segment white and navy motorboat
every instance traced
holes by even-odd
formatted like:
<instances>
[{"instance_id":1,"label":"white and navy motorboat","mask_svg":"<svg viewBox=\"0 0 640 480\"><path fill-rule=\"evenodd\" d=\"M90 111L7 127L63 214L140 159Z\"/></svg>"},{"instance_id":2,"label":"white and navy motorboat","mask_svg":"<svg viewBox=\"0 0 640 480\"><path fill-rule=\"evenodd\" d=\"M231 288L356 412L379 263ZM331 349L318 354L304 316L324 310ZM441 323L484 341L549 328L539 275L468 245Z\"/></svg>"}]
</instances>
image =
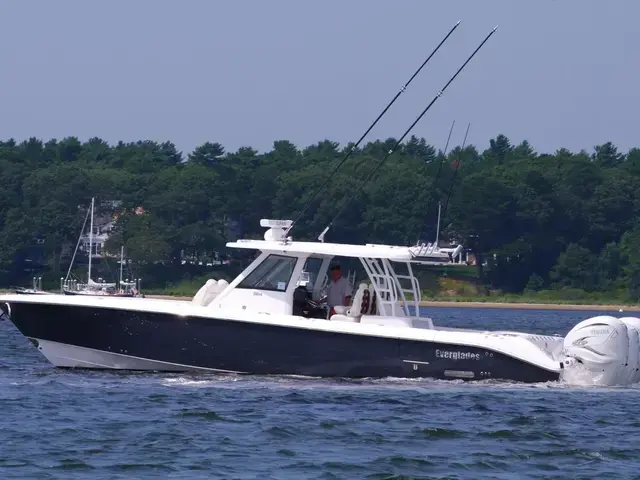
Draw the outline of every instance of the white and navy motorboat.
<instances>
[{"instance_id":1,"label":"white and navy motorboat","mask_svg":"<svg viewBox=\"0 0 640 480\"><path fill-rule=\"evenodd\" d=\"M318 242L298 242L284 236L292 222L263 220L262 225L268 228L264 240L238 240L227 247L260 251L256 259L232 282L209 280L190 302L152 299L52 295L46 296L0 295L1 310L55 367L156 371L189 371L339 377L396 377L476 380L503 379L524 382L563 380L574 383L617 384L640 380L638 335L640 318L595 317L580 323L565 338L506 331L485 331L442 327L420 314L421 291L413 270L416 264L441 264L456 256L462 247L446 249L432 245L406 246L337 244ZM336 257L358 258L367 277L356 287L351 307L338 308L330 318L320 302L325 275Z\"/></svg>"},{"instance_id":2,"label":"white and navy motorboat","mask_svg":"<svg viewBox=\"0 0 640 480\"><path fill-rule=\"evenodd\" d=\"M487 331L444 327L421 314L421 288L413 270L416 264L449 264L463 247L440 248L437 241L432 244L417 242L415 246L363 245L328 243L323 242L332 220L316 242L294 241L288 234L296 221L262 220L261 225L267 229L263 240L242 240L226 244L231 248L255 250L260 254L233 282L209 280L197 293L191 302L89 295L0 295L1 318L10 319L52 364L58 367L152 371L189 371L336 377L390 377L476 380L501 379L523 382L564 381L573 384L617 385L640 382L640 318L600 316L581 321L564 337L504 331ZM351 306L336 307L330 316L321 302L323 285L331 262L338 256L359 260L365 275L353 294ZM334 221L393 152L494 32L494 28L382 159L339 208ZM326 181L330 179L456 28L459 21L346 155ZM322 186L310 198L298 219L319 193Z\"/></svg>"}]
</instances>

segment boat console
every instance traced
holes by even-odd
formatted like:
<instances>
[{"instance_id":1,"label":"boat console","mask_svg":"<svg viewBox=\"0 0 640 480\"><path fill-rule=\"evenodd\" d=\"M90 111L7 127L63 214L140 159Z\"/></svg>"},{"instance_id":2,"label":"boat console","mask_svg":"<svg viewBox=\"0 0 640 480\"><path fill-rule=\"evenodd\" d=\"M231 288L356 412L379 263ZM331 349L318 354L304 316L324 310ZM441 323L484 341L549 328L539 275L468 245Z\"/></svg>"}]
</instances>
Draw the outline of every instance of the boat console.
<instances>
[{"instance_id":1,"label":"boat console","mask_svg":"<svg viewBox=\"0 0 640 480\"><path fill-rule=\"evenodd\" d=\"M294 290L292 304L293 310L292 315L299 316L306 318L326 319L328 314L328 310L326 306L319 302L317 302L312 299L312 295L305 285L298 285Z\"/></svg>"},{"instance_id":2,"label":"boat console","mask_svg":"<svg viewBox=\"0 0 640 480\"><path fill-rule=\"evenodd\" d=\"M329 321L360 322L364 317L395 318L419 318L421 295L419 283L412 270L412 263L440 265L445 262L450 262L451 253L459 253L462 247L447 249L430 246L428 252L416 252L413 248L373 244L361 245L350 245L315 242L296 242L285 235L292 222L288 220L270 220L262 219L260 224L267 229L263 240L240 240L227 244L232 248L255 249L261 252L258 257L241 275L222 290L216 292L214 299L207 302L212 308L261 313L281 313L309 318L326 318L326 308L321 305L322 291L330 264L337 257L350 257L359 259L368 278L354 289L351 305L336 308ZM397 271L398 266L404 267L402 272Z\"/></svg>"}]
</instances>

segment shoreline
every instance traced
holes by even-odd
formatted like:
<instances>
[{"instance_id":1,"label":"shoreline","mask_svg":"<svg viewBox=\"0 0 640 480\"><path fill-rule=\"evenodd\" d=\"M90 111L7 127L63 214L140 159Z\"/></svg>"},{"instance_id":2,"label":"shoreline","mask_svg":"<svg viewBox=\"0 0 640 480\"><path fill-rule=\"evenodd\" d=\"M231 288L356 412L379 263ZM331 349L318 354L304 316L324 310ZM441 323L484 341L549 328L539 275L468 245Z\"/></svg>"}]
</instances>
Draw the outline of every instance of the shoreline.
<instances>
[{"instance_id":1,"label":"shoreline","mask_svg":"<svg viewBox=\"0 0 640 480\"><path fill-rule=\"evenodd\" d=\"M640 312L640 305L608 304L581 304L559 303L541 303L519 302L494 302L470 301L460 300L456 301L436 300L424 300L420 302L420 307L445 308L515 309L528 310L556 310L579 311L632 312ZM188 296L158 295L150 294L145 298L184 301L191 301L192 297ZM12 292L5 290L0 290L0 294Z\"/></svg>"},{"instance_id":2,"label":"shoreline","mask_svg":"<svg viewBox=\"0 0 640 480\"><path fill-rule=\"evenodd\" d=\"M461 308L483 308L506 309L541 310L563 310L586 311L615 311L640 312L640 305L606 304L576 304L560 303L556 304L550 303L501 302L454 301L420 301L420 307L438 307Z\"/></svg>"},{"instance_id":3,"label":"shoreline","mask_svg":"<svg viewBox=\"0 0 640 480\"><path fill-rule=\"evenodd\" d=\"M604 304L564 304L542 303L508 302L488 302L466 301L431 301L425 300L420 302L420 307L453 308L519 309L528 310L562 310L585 311L607 311L640 312L640 305ZM146 295L146 298L162 299L184 301L191 301L192 297L164 295Z\"/></svg>"}]
</instances>

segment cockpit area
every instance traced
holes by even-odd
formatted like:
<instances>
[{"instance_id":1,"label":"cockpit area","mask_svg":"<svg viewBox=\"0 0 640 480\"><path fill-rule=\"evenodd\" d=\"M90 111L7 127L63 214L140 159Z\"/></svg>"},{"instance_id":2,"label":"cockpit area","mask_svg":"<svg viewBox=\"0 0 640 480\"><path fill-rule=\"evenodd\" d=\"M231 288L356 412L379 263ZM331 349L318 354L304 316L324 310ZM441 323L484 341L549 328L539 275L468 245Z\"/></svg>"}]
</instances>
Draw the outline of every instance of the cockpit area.
<instances>
[{"instance_id":1,"label":"cockpit area","mask_svg":"<svg viewBox=\"0 0 640 480\"><path fill-rule=\"evenodd\" d=\"M429 258L420 257L424 248L417 250L412 247L368 244L363 245L336 244L320 242L296 242L284 236L291 225L289 220L262 220L261 226L268 228L263 240L240 240L227 244L227 247L258 250L260 254L238 277L228 284L223 280L209 280L193 298L194 303L211 308L260 315L290 315L298 317L360 323L393 324L409 326L416 320L423 328L430 325L430 320L419 318L421 296L419 283L413 272L412 263L440 263L447 262L452 252L431 250ZM360 278L356 278L356 273L343 268L341 274L349 281L351 301L349 305L336 305L331 312L325 301L329 282L329 269L335 262L345 264L344 259L357 259L362 266Z\"/></svg>"}]
</instances>

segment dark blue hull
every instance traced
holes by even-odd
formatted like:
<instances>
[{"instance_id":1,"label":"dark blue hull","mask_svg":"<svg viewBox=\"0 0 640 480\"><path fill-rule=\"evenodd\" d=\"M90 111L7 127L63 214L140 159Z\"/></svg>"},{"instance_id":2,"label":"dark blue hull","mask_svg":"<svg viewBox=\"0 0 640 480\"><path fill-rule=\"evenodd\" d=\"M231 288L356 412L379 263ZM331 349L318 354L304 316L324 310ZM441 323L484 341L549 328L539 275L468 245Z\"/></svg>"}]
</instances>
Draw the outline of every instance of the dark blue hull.
<instances>
[{"instance_id":1,"label":"dark blue hull","mask_svg":"<svg viewBox=\"0 0 640 480\"><path fill-rule=\"evenodd\" d=\"M528 382L543 382L558 379L558 374L501 354L484 349L428 342L298 328L202 317L192 317L161 313L131 311L124 309L12 302L10 319L25 337L165 363L172 366L166 370L176 371L176 365L184 366L184 370L203 369L221 370L252 374L298 375L328 377L393 377L479 380L489 378Z\"/></svg>"}]
</instances>

